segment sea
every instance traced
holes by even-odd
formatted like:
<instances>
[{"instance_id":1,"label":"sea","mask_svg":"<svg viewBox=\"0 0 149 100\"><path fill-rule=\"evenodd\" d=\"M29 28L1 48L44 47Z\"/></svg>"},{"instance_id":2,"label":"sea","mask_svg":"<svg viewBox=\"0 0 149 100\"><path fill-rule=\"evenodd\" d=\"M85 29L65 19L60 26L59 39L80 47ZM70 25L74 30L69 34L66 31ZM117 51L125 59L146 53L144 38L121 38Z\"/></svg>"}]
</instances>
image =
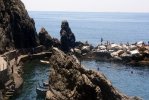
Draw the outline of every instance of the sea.
<instances>
[{"instance_id":1,"label":"sea","mask_svg":"<svg viewBox=\"0 0 149 100\"><path fill-rule=\"evenodd\" d=\"M81 41L83 42L87 41L91 44L95 46L99 44L102 37L104 41L109 41L115 43L134 43L139 41L143 41L147 44L149 40L149 13L125 13L91 12L48 12L30 11L29 13L30 17L34 18L37 32L39 32L42 27L44 27L52 37L60 39L60 35L61 23L63 20L67 20L72 31L75 35L77 41ZM92 70L99 71L105 74L108 79L112 82L113 86L123 93L129 96L138 96L142 98L144 100L149 100L149 66L129 66L118 63L108 62L104 62L92 60L87 60L89 61L82 61L82 63L85 67L87 69ZM33 84L37 84L37 81L41 81L41 77L44 77L44 79L46 79L44 74L48 72L49 68L39 64L37 68L39 68L41 72L40 73L37 69L36 71L35 65L31 70L30 68L32 74L26 74L24 75L25 87L22 93L16 100L41 100L36 97L35 86L30 85ZM49 77L47 73L46 77Z\"/></svg>"},{"instance_id":2,"label":"sea","mask_svg":"<svg viewBox=\"0 0 149 100\"><path fill-rule=\"evenodd\" d=\"M134 43L139 41L143 41L147 43L149 40L149 13L118 13L90 12L32 12L34 11L28 13L35 20L37 32L39 32L41 28L42 27L46 28L46 29L52 37L60 38L60 34L59 34L61 27L61 23L63 20L67 20L72 31L75 34L76 38L77 41L81 41L83 42L87 41L95 46L99 44L101 40L102 37L105 42L108 41L109 41L113 43L125 43L129 42L130 43Z\"/></svg>"}]
</instances>

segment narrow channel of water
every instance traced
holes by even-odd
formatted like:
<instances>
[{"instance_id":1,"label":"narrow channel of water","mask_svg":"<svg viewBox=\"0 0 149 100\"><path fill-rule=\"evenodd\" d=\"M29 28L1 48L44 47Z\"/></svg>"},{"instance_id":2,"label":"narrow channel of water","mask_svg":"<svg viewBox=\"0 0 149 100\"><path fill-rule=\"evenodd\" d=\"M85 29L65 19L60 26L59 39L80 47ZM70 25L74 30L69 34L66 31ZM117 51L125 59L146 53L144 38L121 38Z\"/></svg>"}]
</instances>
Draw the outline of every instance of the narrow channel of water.
<instances>
[{"instance_id":1,"label":"narrow channel of water","mask_svg":"<svg viewBox=\"0 0 149 100\"><path fill-rule=\"evenodd\" d=\"M142 100L149 100L149 88L148 90L149 84L149 66L144 67L138 66L136 67L123 65L121 64L110 63L106 62L94 61L82 61L82 64L86 66L87 69L90 69L98 71L98 70L104 73L112 82L112 84L122 92L130 96L138 96L142 98L144 99Z\"/></svg>"},{"instance_id":2,"label":"narrow channel of water","mask_svg":"<svg viewBox=\"0 0 149 100\"><path fill-rule=\"evenodd\" d=\"M14 99L17 100L44 100L44 98L37 97L36 90L36 86L38 85L38 81L40 83L42 83L42 80L48 80L49 74L49 69L50 69L49 65L43 64L41 64L39 60L32 60L34 61L30 61L26 62L23 68L24 73L23 76L24 81L23 88L20 95L16 98Z\"/></svg>"},{"instance_id":3,"label":"narrow channel of water","mask_svg":"<svg viewBox=\"0 0 149 100\"><path fill-rule=\"evenodd\" d=\"M82 64L86 66L86 68L98 71L98 70L102 72L111 80L113 85L121 91L126 94L130 96L139 96L145 100L148 100L149 96L149 88L148 90L149 84L149 67L137 67L127 66L120 64L110 63L106 62L94 61L82 61ZM38 83L38 82L42 83L42 80L48 80L50 68L49 65L47 65L39 63L39 60L35 60L30 62L25 63L24 68L23 67L24 72L23 76L24 82L23 88L20 95L16 98L12 100L44 100L44 98L38 98L36 92L36 87Z\"/></svg>"}]
</instances>

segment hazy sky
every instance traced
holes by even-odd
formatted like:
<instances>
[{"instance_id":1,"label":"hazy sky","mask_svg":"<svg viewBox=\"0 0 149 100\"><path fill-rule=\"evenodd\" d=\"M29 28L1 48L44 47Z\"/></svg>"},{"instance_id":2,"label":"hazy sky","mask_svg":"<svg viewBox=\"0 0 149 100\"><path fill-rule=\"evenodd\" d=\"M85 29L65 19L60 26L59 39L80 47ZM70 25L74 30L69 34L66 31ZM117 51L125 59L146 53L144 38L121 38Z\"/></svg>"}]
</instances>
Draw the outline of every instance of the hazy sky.
<instances>
[{"instance_id":1,"label":"hazy sky","mask_svg":"<svg viewBox=\"0 0 149 100\"><path fill-rule=\"evenodd\" d=\"M25 5L27 10L32 11L79 11L96 12L149 12L149 0L21 0L23 1Z\"/></svg>"}]
</instances>

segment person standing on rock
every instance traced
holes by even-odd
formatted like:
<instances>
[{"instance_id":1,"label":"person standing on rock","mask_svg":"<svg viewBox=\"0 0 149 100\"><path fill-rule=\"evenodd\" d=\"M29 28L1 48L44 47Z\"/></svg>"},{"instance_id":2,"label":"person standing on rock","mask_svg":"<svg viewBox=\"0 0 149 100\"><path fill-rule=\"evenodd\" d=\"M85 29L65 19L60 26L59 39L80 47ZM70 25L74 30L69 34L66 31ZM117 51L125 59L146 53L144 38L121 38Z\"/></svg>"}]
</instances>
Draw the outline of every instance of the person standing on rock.
<instances>
[{"instance_id":1,"label":"person standing on rock","mask_svg":"<svg viewBox=\"0 0 149 100\"><path fill-rule=\"evenodd\" d=\"M103 39L101 36L101 44L102 46Z\"/></svg>"},{"instance_id":2,"label":"person standing on rock","mask_svg":"<svg viewBox=\"0 0 149 100\"><path fill-rule=\"evenodd\" d=\"M63 20L65 21L62 21L60 33L61 39L60 38L61 44L61 49L65 52L69 52L71 48L74 48L75 46L75 39L76 41L74 34L73 32L72 34L71 28L70 30L69 23L66 21L68 20Z\"/></svg>"}]
</instances>

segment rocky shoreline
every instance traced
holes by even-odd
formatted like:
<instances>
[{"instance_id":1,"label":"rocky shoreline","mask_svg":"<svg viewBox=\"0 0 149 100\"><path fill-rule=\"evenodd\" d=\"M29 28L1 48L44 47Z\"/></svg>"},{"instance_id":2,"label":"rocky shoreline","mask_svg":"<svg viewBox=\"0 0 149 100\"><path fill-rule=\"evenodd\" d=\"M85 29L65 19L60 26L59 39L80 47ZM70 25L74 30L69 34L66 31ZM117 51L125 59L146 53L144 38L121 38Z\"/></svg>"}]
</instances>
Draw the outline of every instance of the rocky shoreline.
<instances>
[{"instance_id":1,"label":"rocky shoreline","mask_svg":"<svg viewBox=\"0 0 149 100\"><path fill-rule=\"evenodd\" d=\"M49 91L47 91L46 98L48 100L141 100L140 98L134 97L129 97L125 95L120 92L114 87L113 87L111 83L106 77L103 73L84 69L83 65L80 65L80 63L77 58L73 55L67 55L63 53L63 52L56 48L53 48L52 53L52 55L49 60L50 62L51 68L49 79Z\"/></svg>"},{"instance_id":2,"label":"rocky shoreline","mask_svg":"<svg viewBox=\"0 0 149 100\"><path fill-rule=\"evenodd\" d=\"M30 48L37 47L38 45L38 41L37 34L35 26L35 23L33 19L29 17L27 10L26 10L24 5L21 0L0 0L0 58L2 59L0 62L0 97L2 100L2 96L8 89L8 95L11 95L14 91L14 90L19 88L23 82L22 77L21 78L19 71L21 70L21 66L23 65L17 65L16 67L17 62L16 61L16 56L15 50L18 49Z\"/></svg>"},{"instance_id":3,"label":"rocky shoreline","mask_svg":"<svg viewBox=\"0 0 149 100\"><path fill-rule=\"evenodd\" d=\"M80 62L76 57L83 59L94 59L106 61L114 61L126 63L130 64L134 64L149 65L149 47L144 45L143 43L138 43L134 45L125 45L109 44L109 43L95 47L92 46L87 43L75 42L75 38L74 34L71 30L67 21L63 21L61 26L60 37L61 35L61 40L56 39L52 39L50 35L43 29L39 37L37 34L34 19L30 18L23 4L20 0L0 0L0 55L1 60L0 65L0 100L9 99L9 96L13 96L13 93L18 91L21 87L23 83L22 75L22 71L23 63L27 60L37 58L41 58L47 56L49 60L51 66L51 72L49 76L49 91L47 91L46 98L49 100L85 100L83 99L90 100L141 100L136 97L129 97L122 93L112 86L111 82L100 72L89 70L84 69ZM44 45L44 48L40 47L38 48L39 45ZM48 52L43 52L46 50Z\"/></svg>"},{"instance_id":4,"label":"rocky shoreline","mask_svg":"<svg viewBox=\"0 0 149 100\"><path fill-rule=\"evenodd\" d=\"M80 65L80 61L77 59L75 55L70 54L66 54L62 51L57 48L53 47L52 47L49 53L47 52L38 51L39 47L36 52L31 58L34 59L43 59L44 57L48 57L50 65L49 85L49 89L47 92L46 96L47 100L65 100L69 99L74 100L81 100L85 98L87 100L95 99L96 100L141 100L140 98L136 97L129 97L123 94L113 87L111 83L106 77L103 73L90 70L86 70L83 66L84 65ZM26 53L22 53L21 51L16 64L15 58L13 58L16 53L16 51L12 51L14 52L5 53L5 56L11 60L9 62L10 64L8 73L10 73L10 78L5 84L6 86L3 91L4 95L6 94L7 86L11 84L12 86L11 82L14 82L15 86L15 93L17 93L23 85L22 72L23 63L29 59L30 61L30 56ZM13 74L11 70L13 66Z\"/></svg>"},{"instance_id":5,"label":"rocky shoreline","mask_svg":"<svg viewBox=\"0 0 149 100\"><path fill-rule=\"evenodd\" d=\"M118 44L112 43L108 44L108 43L97 45L99 46L94 47L91 45L87 43L82 43L80 42L78 46L75 49L74 47L74 52L76 55L77 56L82 59L92 59L102 61L107 61L119 63L130 65L139 66L148 66L149 64L149 46L144 44L144 43L145 42L141 41L133 44Z\"/></svg>"},{"instance_id":6,"label":"rocky shoreline","mask_svg":"<svg viewBox=\"0 0 149 100\"><path fill-rule=\"evenodd\" d=\"M0 85L1 87L2 97L7 100L8 99L13 96L19 94L23 85L23 81L22 74L24 73L22 68L23 68L24 63L29 60L38 59L43 59L45 57L49 57L51 54L51 52L43 52L39 51L42 49L39 50L40 47L35 49L36 53L31 55L31 56L27 54L30 52L26 52L18 51L17 49L18 55L18 57L16 61L14 54L15 56L16 54L16 50L9 52L7 52L3 55L0 57L7 61L6 63L8 64L6 70L6 74L5 72L3 76L1 76L2 78L0 81L2 81L2 83ZM1 63L3 63L2 61Z\"/></svg>"}]
</instances>

